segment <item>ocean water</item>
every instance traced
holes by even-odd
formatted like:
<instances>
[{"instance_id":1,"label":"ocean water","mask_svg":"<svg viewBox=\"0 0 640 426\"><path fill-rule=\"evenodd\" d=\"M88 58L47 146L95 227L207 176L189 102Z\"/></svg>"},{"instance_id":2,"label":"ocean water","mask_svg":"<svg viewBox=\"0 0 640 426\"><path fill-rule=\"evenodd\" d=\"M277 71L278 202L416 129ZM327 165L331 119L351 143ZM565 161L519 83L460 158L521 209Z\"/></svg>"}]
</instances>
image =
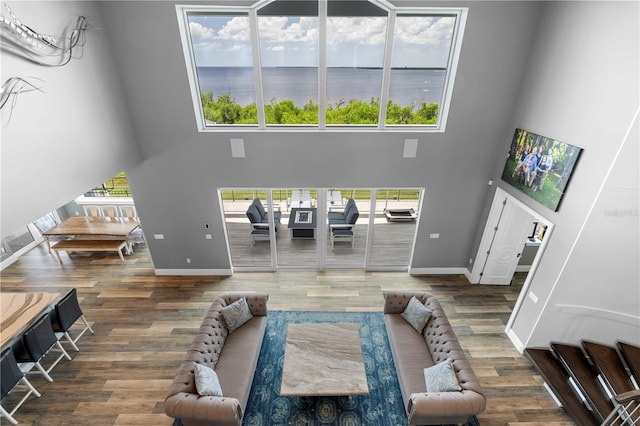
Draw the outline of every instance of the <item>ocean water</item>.
<instances>
[{"instance_id":1,"label":"ocean water","mask_svg":"<svg viewBox=\"0 0 640 426\"><path fill-rule=\"evenodd\" d=\"M265 102L291 100L298 106L302 106L311 100L318 103L318 74L316 68L264 68L262 73ZM441 102L446 71L438 69L393 69L391 75L389 97L394 103L404 106L418 106L422 102ZM368 102L373 98L379 98L382 78L382 70L367 68L328 68L327 73L327 102L332 105L341 100L360 99ZM197 74L201 92L213 91L214 97L228 93L237 103L244 105L255 102L254 75L251 67L197 67Z\"/></svg>"}]
</instances>

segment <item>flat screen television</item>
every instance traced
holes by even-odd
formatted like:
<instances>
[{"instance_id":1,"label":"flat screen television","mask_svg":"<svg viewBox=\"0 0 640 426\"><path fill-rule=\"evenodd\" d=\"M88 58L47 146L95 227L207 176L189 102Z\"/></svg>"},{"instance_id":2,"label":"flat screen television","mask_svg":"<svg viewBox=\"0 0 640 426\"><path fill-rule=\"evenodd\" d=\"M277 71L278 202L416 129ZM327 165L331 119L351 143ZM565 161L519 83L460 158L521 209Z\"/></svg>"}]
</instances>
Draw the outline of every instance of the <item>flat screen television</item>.
<instances>
[{"instance_id":1,"label":"flat screen television","mask_svg":"<svg viewBox=\"0 0 640 426\"><path fill-rule=\"evenodd\" d=\"M553 211L557 211L565 193L572 174L576 166L582 150L581 148L521 129L516 129L513 138L507 157L501 179Z\"/></svg>"}]
</instances>

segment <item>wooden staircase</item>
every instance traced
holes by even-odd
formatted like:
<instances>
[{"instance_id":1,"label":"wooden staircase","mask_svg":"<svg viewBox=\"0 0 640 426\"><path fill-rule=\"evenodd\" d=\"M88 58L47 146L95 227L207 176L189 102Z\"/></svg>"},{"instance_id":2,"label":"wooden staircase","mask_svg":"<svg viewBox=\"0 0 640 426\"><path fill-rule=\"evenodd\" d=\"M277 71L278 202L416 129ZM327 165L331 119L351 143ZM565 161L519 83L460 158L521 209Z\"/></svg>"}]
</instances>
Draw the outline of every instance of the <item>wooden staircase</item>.
<instances>
[{"instance_id":1,"label":"wooden staircase","mask_svg":"<svg viewBox=\"0 0 640 426\"><path fill-rule=\"evenodd\" d=\"M584 340L580 346L552 342L548 348L526 348L525 353L544 380L546 386L552 395L574 420L579 425L589 426L640 425L640 347L618 341L615 347L603 345L595 342Z\"/></svg>"}]
</instances>

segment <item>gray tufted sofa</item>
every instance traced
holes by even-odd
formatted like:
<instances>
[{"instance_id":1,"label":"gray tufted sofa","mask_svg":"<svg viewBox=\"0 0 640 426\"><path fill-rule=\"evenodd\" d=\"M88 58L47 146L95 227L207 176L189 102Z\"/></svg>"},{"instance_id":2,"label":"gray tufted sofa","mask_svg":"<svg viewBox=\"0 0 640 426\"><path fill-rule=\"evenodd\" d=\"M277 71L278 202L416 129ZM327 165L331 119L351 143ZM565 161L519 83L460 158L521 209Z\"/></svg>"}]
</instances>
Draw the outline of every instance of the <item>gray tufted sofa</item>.
<instances>
[{"instance_id":1,"label":"gray tufted sofa","mask_svg":"<svg viewBox=\"0 0 640 426\"><path fill-rule=\"evenodd\" d=\"M486 404L485 397L478 381L438 300L427 292L399 291L386 291L384 295L384 319L405 407L410 425L457 424L465 422L468 417L484 411ZM446 360L451 359L462 391L430 393L426 392L423 369ZM412 296L416 296L432 313L421 335L400 315L406 307Z\"/></svg>"},{"instance_id":2,"label":"gray tufted sofa","mask_svg":"<svg viewBox=\"0 0 640 426\"><path fill-rule=\"evenodd\" d=\"M248 399L267 322L267 307L268 293L226 293L215 298L186 354L186 358L179 368L169 389L165 404L165 411L168 416L181 420L184 426L205 425L241 425L244 412ZM218 376L224 397L206 396L199 396L195 388L194 369L196 363L204 364L214 369ZM243 297L246 299L253 318L232 333L228 333L220 309Z\"/></svg>"}]
</instances>

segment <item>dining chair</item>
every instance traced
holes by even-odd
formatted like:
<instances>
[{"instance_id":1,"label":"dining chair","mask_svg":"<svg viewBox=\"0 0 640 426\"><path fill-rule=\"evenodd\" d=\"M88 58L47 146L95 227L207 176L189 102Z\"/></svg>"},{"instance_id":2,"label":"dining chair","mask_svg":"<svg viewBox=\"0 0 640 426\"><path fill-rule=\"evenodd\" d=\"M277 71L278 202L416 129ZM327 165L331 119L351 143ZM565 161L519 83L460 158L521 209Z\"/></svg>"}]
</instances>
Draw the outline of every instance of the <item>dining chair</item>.
<instances>
[{"instance_id":1,"label":"dining chair","mask_svg":"<svg viewBox=\"0 0 640 426\"><path fill-rule=\"evenodd\" d=\"M121 205L119 206L120 216L123 217L138 218L137 212L135 206L131 205Z\"/></svg>"},{"instance_id":2,"label":"dining chair","mask_svg":"<svg viewBox=\"0 0 640 426\"><path fill-rule=\"evenodd\" d=\"M23 386L27 391L17 404L9 412L0 403L0 415L6 418L12 424L17 425L18 421L13 417L16 412L32 394L39 398L41 395L27 379L19 367L12 348L9 348L0 355L1 371L1 399L3 400L10 392Z\"/></svg>"},{"instance_id":3,"label":"dining chair","mask_svg":"<svg viewBox=\"0 0 640 426\"><path fill-rule=\"evenodd\" d=\"M55 317L52 324L54 332L61 332L76 352L80 350L77 346L77 342L88 330L93 334L95 333L87 321L81 309L78 301L76 288L72 288L65 295L55 306ZM79 321L80 319L84 325L83 329L73 338L70 333L71 327Z\"/></svg>"},{"instance_id":4,"label":"dining chair","mask_svg":"<svg viewBox=\"0 0 640 426\"><path fill-rule=\"evenodd\" d=\"M84 205L83 208L86 216L102 216L102 212L99 205Z\"/></svg>"},{"instance_id":5,"label":"dining chair","mask_svg":"<svg viewBox=\"0 0 640 426\"><path fill-rule=\"evenodd\" d=\"M145 241L144 233L140 227L136 228L127 238L129 251L132 252L133 245L144 243ZM131 205L119 205L120 212L120 216L123 217L133 218L135 220L139 222L139 220L135 206Z\"/></svg>"},{"instance_id":6,"label":"dining chair","mask_svg":"<svg viewBox=\"0 0 640 426\"><path fill-rule=\"evenodd\" d=\"M22 336L25 350L16 357L22 371L26 373L30 372L34 364L47 381L52 382L53 380L50 375L51 370L64 358L72 359L58 340L65 334L54 332L49 313L45 313L24 332ZM41 362L49 352L57 350L62 353L46 370Z\"/></svg>"},{"instance_id":7,"label":"dining chair","mask_svg":"<svg viewBox=\"0 0 640 426\"><path fill-rule=\"evenodd\" d=\"M118 217L118 210L117 206L113 205L105 205L101 207L101 215L105 217Z\"/></svg>"}]
</instances>

